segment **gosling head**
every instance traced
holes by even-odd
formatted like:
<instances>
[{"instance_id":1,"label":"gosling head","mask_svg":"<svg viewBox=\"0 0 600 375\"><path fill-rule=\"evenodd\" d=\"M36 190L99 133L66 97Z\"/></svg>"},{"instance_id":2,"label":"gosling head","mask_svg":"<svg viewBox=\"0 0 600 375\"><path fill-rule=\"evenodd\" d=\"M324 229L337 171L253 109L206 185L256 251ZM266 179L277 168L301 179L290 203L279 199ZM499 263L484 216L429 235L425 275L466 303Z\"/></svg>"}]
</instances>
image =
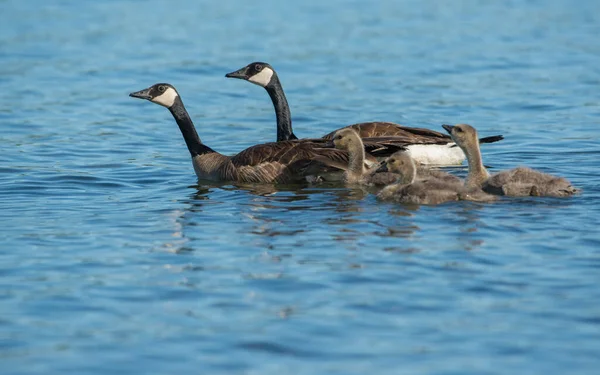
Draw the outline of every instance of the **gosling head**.
<instances>
[{"instance_id":1,"label":"gosling head","mask_svg":"<svg viewBox=\"0 0 600 375\"><path fill-rule=\"evenodd\" d=\"M335 134L333 138L333 143L336 148L344 150L348 150L353 147L360 147L362 150L362 142L360 137L358 133L352 129L347 128L345 129L338 130Z\"/></svg>"},{"instance_id":2,"label":"gosling head","mask_svg":"<svg viewBox=\"0 0 600 375\"><path fill-rule=\"evenodd\" d=\"M225 77L230 78L234 78L246 80L257 85L261 86L265 88L271 83L275 75L275 71L268 63L260 62L254 62L236 71L226 74Z\"/></svg>"},{"instance_id":3,"label":"gosling head","mask_svg":"<svg viewBox=\"0 0 600 375\"><path fill-rule=\"evenodd\" d=\"M478 144L478 135L476 130L471 126L467 124L459 124L454 126L448 125L441 125L450 135L453 140L457 145L463 149L467 148L470 146Z\"/></svg>"},{"instance_id":4,"label":"gosling head","mask_svg":"<svg viewBox=\"0 0 600 375\"><path fill-rule=\"evenodd\" d=\"M173 106L175 102L179 95L176 89L171 85L167 83L158 83L148 88L135 92L129 94L130 97L145 99L163 106L169 108Z\"/></svg>"},{"instance_id":5,"label":"gosling head","mask_svg":"<svg viewBox=\"0 0 600 375\"><path fill-rule=\"evenodd\" d=\"M376 172L389 172L399 174L401 177L398 182L406 184L413 182L415 177L416 171L416 167L415 163L413 159L408 152L404 151L398 151L390 156L383 162L381 166Z\"/></svg>"}]
</instances>

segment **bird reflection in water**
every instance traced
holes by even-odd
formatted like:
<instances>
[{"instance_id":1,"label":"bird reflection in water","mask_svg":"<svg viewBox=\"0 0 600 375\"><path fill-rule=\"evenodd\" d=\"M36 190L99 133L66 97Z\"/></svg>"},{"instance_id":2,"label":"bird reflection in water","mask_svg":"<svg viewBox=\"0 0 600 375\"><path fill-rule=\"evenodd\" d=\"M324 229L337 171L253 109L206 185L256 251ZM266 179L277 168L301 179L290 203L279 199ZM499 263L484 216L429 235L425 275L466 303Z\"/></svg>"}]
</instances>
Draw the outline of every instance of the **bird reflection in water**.
<instances>
[{"instance_id":1,"label":"bird reflection in water","mask_svg":"<svg viewBox=\"0 0 600 375\"><path fill-rule=\"evenodd\" d=\"M273 255L278 257L290 255L291 249L303 246L307 240L302 234L317 227L330 229L321 230L322 240L332 239L346 247L354 249L360 247L359 242L366 237L373 236L390 243L385 250L411 254L421 250L419 238L426 237L415 218L415 214L421 210L432 210L436 208L414 205L403 205L375 203L373 188L361 186L347 187L320 185L297 185L201 183L189 187L195 190L184 202L184 207L173 211L167 215L175 240L163 245L168 251L177 253L191 251L186 245L189 241L186 235L189 228L204 225L198 221L207 219L198 215L185 215L205 211L211 206L208 212L233 213L245 218L248 225L240 225L232 230L243 235L251 234L257 236L251 245L269 251L286 251ZM475 250L483 244L483 240L476 237L482 204L461 202L447 205L442 214L449 215L458 231L457 241L464 250ZM218 220L218 215L210 214L211 218Z\"/></svg>"}]
</instances>

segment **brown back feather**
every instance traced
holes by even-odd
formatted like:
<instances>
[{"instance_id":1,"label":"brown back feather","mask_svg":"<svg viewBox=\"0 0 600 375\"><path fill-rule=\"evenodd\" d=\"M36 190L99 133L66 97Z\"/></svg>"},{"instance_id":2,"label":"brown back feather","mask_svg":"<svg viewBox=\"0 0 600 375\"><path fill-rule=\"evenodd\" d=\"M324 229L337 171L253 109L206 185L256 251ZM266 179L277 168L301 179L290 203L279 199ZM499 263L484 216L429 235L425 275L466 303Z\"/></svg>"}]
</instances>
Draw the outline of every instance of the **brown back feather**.
<instances>
[{"instance_id":1,"label":"brown back feather","mask_svg":"<svg viewBox=\"0 0 600 375\"><path fill-rule=\"evenodd\" d=\"M407 127L393 123L387 122L366 122L347 126L344 128L351 128L359 133L362 138L385 137L404 137L408 143L429 143L436 138L447 143L451 140L450 136L433 130L422 128ZM333 139L335 131L324 136L323 139Z\"/></svg>"},{"instance_id":2,"label":"brown back feather","mask_svg":"<svg viewBox=\"0 0 600 375\"><path fill-rule=\"evenodd\" d=\"M252 146L231 157L225 156L215 152L194 157L194 166L199 177L207 179L253 183L286 183L303 181L308 174L328 173L339 168L338 165L348 165L348 152L332 148L318 147L324 145L323 141L317 143L306 141L284 141L268 143Z\"/></svg>"}]
</instances>

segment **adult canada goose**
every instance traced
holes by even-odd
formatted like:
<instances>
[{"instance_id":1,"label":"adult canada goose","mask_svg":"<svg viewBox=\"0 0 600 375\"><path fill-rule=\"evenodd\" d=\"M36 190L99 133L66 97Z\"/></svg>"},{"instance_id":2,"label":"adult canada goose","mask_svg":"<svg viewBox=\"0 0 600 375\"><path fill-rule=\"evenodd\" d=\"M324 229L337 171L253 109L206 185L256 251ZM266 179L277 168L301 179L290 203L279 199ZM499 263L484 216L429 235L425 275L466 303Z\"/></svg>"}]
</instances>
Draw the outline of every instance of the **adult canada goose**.
<instances>
[{"instance_id":1,"label":"adult canada goose","mask_svg":"<svg viewBox=\"0 0 600 375\"><path fill-rule=\"evenodd\" d=\"M256 183L285 183L302 181L308 176L325 174L337 168L328 165L329 162L336 163L347 163L348 154L333 148L321 148L309 142L300 142L290 141L261 144L250 147L231 157L223 155L203 144L186 109L178 92L173 86L167 83L158 83L146 89L128 94L132 97L145 99L168 108L178 125L191 155L195 172L199 179Z\"/></svg>"},{"instance_id":2,"label":"adult canada goose","mask_svg":"<svg viewBox=\"0 0 600 375\"><path fill-rule=\"evenodd\" d=\"M419 175L414 161L407 152L397 152L388 159L385 165L387 169L400 176L397 183L385 187L377 196L378 199L386 201L392 201L400 203L423 204L433 205L451 201L466 200L482 202L486 202L493 201L495 198L478 188L466 188L458 177L440 171L420 170L425 173Z\"/></svg>"},{"instance_id":3,"label":"adult canada goose","mask_svg":"<svg viewBox=\"0 0 600 375\"><path fill-rule=\"evenodd\" d=\"M421 164L449 165L462 163L465 158L464 154L452 141L448 135L428 129L408 127L388 122L367 122L347 126L346 128L352 128L363 138L385 138L387 145L393 144L407 147L412 157ZM227 74L226 77L242 79L265 88L271 99L275 109L277 125L277 141L283 141L297 138L292 129L292 121L289 106L283 88L276 72L272 66L263 62L254 62L238 70ZM490 143L502 140L503 136L493 136L480 139L480 143ZM332 139L336 131L324 135L323 139Z\"/></svg>"},{"instance_id":4,"label":"adult canada goose","mask_svg":"<svg viewBox=\"0 0 600 375\"><path fill-rule=\"evenodd\" d=\"M520 167L507 171L503 171L491 176L483 165L476 129L466 124L460 124L455 126L443 125L444 129L449 133L458 146L462 148L467 157L469 170L466 182L466 187L480 187L491 194L513 196L546 196L561 197L573 195L581 190L572 186L567 179L550 175L525 167Z\"/></svg>"}]
</instances>

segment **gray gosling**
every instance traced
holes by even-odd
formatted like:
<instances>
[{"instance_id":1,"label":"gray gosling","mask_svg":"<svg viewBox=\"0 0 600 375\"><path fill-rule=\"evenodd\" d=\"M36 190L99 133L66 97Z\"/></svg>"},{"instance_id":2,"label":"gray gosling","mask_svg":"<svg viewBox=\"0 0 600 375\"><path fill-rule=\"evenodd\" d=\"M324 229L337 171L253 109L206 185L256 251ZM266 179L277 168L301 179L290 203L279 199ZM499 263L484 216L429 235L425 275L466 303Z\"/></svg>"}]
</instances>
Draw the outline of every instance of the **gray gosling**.
<instances>
[{"instance_id":1,"label":"gray gosling","mask_svg":"<svg viewBox=\"0 0 600 375\"><path fill-rule=\"evenodd\" d=\"M465 153L467 158L469 171L466 181L467 188L481 187L485 192L496 195L515 196L540 196L561 197L570 196L579 192L567 179L540 172L526 167L520 167L490 175L483 165L476 129L467 124L459 124L455 126L442 125L456 143Z\"/></svg>"},{"instance_id":2,"label":"gray gosling","mask_svg":"<svg viewBox=\"0 0 600 375\"><path fill-rule=\"evenodd\" d=\"M406 180L402 175L412 175L413 173L412 169L414 168L415 179L420 180L431 178L439 179L448 183L459 184L463 183L460 178L449 173L421 166L412 156L410 152L404 151L397 151L381 163L381 167L376 172L387 172L387 173L397 177L398 179L391 182L392 183L402 183L402 180ZM409 183L413 181L406 181L405 183ZM389 185L390 183L385 184Z\"/></svg>"},{"instance_id":3,"label":"gray gosling","mask_svg":"<svg viewBox=\"0 0 600 375\"><path fill-rule=\"evenodd\" d=\"M396 152L387 163L388 169L393 173L397 173L400 177L397 183L385 187L377 196L378 200L391 201L401 203L414 204L435 205L451 201L466 200L482 202L486 202L496 200L493 196L485 193L479 189L467 189L460 179L445 172L437 171L422 170L424 174L418 175L416 166L414 161L407 152Z\"/></svg>"},{"instance_id":4,"label":"gray gosling","mask_svg":"<svg viewBox=\"0 0 600 375\"><path fill-rule=\"evenodd\" d=\"M345 169L342 179L342 181L348 184L381 185L389 184L394 182L399 178L398 174L390 173L379 170L381 164L366 163L364 145L360 136L354 129L348 128L344 128L337 131L333 136L333 143L336 149L348 151L348 165L339 167Z\"/></svg>"},{"instance_id":5,"label":"gray gosling","mask_svg":"<svg viewBox=\"0 0 600 375\"><path fill-rule=\"evenodd\" d=\"M365 158L365 152L362 140L358 132L351 128L344 128L335 132L333 139L334 146L338 149L343 150L348 152L349 162L345 169L342 181L348 184L359 184L375 186L384 186L403 181L405 176L411 175L408 173L399 173L406 167L414 168L418 173L419 177L434 177L449 182L460 184L462 183L460 179L445 172L431 170L423 168L418 168L413 160L406 151L397 151L377 166L370 165ZM413 181L407 181L403 183L409 183Z\"/></svg>"}]
</instances>

